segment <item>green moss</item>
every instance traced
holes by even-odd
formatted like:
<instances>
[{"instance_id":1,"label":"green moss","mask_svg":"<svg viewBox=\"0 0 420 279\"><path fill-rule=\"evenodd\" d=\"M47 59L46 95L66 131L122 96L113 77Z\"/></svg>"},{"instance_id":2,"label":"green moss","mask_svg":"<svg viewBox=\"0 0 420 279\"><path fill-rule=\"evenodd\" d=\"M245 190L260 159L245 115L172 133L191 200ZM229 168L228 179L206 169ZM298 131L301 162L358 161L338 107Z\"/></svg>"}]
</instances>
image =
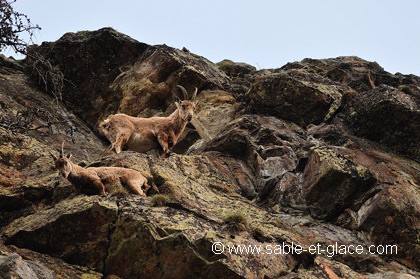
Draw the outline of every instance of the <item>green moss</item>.
<instances>
[{"instance_id":1,"label":"green moss","mask_svg":"<svg viewBox=\"0 0 420 279\"><path fill-rule=\"evenodd\" d=\"M402 211L402 209L400 203L399 203L393 198L391 198L387 200L388 201L384 203L384 210L388 211L388 212L396 214Z\"/></svg>"},{"instance_id":2,"label":"green moss","mask_svg":"<svg viewBox=\"0 0 420 279\"><path fill-rule=\"evenodd\" d=\"M324 121L327 121L331 119L332 117L337 111L341 106L342 100L342 95L338 95L338 96L333 97L333 101L329 109L327 115L324 117Z\"/></svg>"},{"instance_id":3,"label":"green moss","mask_svg":"<svg viewBox=\"0 0 420 279\"><path fill-rule=\"evenodd\" d=\"M370 171L365 167L361 165L358 165L355 167L358 174L363 177L364 176Z\"/></svg>"},{"instance_id":4,"label":"green moss","mask_svg":"<svg viewBox=\"0 0 420 279\"><path fill-rule=\"evenodd\" d=\"M321 163L325 163L329 167L324 170L328 172L331 168L344 173L350 173L350 171L347 166L348 161L344 158L339 157L334 150L326 148L321 147L319 148L314 148L312 149L318 156ZM320 174L324 176L325 173Z\"/></svg>"}]
</instances>

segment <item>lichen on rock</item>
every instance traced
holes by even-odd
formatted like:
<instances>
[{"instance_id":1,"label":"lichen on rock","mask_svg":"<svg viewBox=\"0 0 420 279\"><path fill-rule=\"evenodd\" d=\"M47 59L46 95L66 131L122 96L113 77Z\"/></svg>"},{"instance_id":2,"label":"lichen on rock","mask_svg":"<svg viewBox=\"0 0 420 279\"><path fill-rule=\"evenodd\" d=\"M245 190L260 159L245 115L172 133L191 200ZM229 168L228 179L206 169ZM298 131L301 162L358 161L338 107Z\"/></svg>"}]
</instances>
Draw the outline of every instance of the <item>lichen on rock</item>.
<instances>
[{"instance_id":1,"label":"lichen on rock","mask_svg":"<svg viewBox=\"0 0 420 279\"><path fill-rule=\"evenodd\" d=\"M355 57L340 57L328 59L306 59L288 64L279 69L257 70L249 65L226 60L216 64L185 49L179 50L166 46L152 46L138 42L110 28L66 34L57 41L31 47L28 51L38 51L62 70L66 79L63 90L63 103L57 101L51 92L46 94L38 86L36 77L19 63L0 58L0 278L23 273L45 278L228 278L370 278L419 277L420 255L419 243L420 219L418 114L420 78L412 75L389 74L377 64ZM199 89L195 117L187 129L188 133L168 158L160 159L155 151L144 154L124 150L119 154L110 153L97 131L97 123L116 111L143 117L167 115L175 109L173 98L179 83L189 91L195 87ZM56 153L63 142L76 163L89 166L115 166L135 169L144 175L150 184L157 187L149 192L149 198L129 195L85 196L54 170L50 152ZM396 245L399 254L374 255L309 253L309 246L316 245L361 245L365 250L372 245ZM266 247L299 244L306 252L268 254ZM227 249L236 245L262 249L260 253L235 253ZM220 254L212 252L212 243L222 243L226 249Z\"/></svg>"}]
</instances>

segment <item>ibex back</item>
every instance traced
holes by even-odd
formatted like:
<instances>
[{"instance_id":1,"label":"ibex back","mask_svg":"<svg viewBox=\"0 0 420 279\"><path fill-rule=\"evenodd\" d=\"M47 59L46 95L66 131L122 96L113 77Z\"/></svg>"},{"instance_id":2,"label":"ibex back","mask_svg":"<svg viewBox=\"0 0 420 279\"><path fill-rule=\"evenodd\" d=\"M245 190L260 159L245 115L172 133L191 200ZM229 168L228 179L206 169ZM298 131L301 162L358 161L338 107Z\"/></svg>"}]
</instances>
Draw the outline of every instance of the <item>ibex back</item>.
<instances>
[{"instance_id":1,"label":"ibex back","mask_svg":"<svg viewBox=\"0 0 420 279\"><path fill-rule=\"evenodd\" d=\"M57 157L52 153L50 153L54 161L55 166L61 175L68 180L75 186L80 189L81 192L87 194L93 194L106 195L109 190L118 184L122 185L128 192L142 196L146 196L145 192L147 192L150 187L147 182L147 179L137 171L131 169L118 167L93 167L83 168L75 164L70 160L71 156L70 154L64 155L63 146L62 147L61 153L59 157Z\"/></svg>"},{"instance_id":2,"label":"ibex back","mask_svg":"<svg viewBox=\"0 0 420 279\"><path fill-rule=\"evenodd\" d=\"M177 108L169 117L158 117L142 118L134 117L121 113L110 116L99 125L99 131L106 136L111 143L110 149L115 151L117 154L121 152L124 146L131 150L143 153L153 149L162 149L161 157L166 157L172 148L178 141L186 126L192 119L196 103L194 100L198 91L197 87L189 99L188 94L184 87L178 85L184 96L184 101L178 99L175 103Z\"/></svg>"}]
</instances>

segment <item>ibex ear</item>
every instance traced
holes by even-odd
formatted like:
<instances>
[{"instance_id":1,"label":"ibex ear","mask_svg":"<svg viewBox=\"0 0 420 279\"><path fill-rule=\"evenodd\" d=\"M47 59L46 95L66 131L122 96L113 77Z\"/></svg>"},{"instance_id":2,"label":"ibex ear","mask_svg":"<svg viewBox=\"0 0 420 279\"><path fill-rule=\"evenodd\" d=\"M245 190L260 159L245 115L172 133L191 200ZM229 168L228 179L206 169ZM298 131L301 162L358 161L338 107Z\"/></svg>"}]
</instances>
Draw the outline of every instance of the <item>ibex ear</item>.
<instances>
[{"instance_id":1,"label":"ibex ear","mask_svg":"<svg viewBox=\"0 0 420 279\"><path fill-rule=\"evenodd\" d=\"M67 154L66 157L68 159L70 159L72 155L71 154Z\"/></svg>"},{"instance_id":2,"label":"ibex ear","mask_svg":"<svg viewBox=\"0 0 420 279\"><path fill-rule=\"evenodd\" d=\"M180 108L180 105L181 101L177 96L176 99L175 104L178 109Z\"/></svg>"},{"instance_id":3,"label":"ibex ear","mask_svg":"<svg viewBox=\"0 0 420 279\"><path fill-rule=\"evenodd\" d=\"M191 101L194 101L196 97L198 92L198 88L196 87L195 86L195 90L193 94L192 93Z\"/></svg>"}]
</instances>

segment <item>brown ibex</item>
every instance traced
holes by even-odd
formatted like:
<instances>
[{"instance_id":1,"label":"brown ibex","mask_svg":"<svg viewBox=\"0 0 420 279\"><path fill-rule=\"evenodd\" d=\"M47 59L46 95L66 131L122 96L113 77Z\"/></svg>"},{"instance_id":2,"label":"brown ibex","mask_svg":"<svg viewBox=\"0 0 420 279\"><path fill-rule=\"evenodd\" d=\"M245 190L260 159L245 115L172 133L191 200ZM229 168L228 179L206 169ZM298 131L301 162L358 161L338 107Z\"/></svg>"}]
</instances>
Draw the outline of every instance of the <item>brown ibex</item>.
<instances>
[{"instance_id":1,"label":"brown ibex","mask_svg":"<svg viewBox=\"0 0 420 279\"><path fill-rule=\"evenodd\" d=\"M121 113L109 116L106 120L99 124L99 131L108 138L111 143L110 149L115 151L117 154L121 152L124 145L130 150L144 153L150 150L162 148L164 150L159 156L164 157L170 153L171 149L178 141L186 126L192 119L196 103L194 100L197 94L198 89L196 88L190 99L187 91L184 87L177 85L181 90L184 96L184 100L177 99L175 103L177 108L172 114L166 117L158 117L142 118L134 117Z\"/></svg>"},{"instance_id":2,"label":"brown ibex","mask_svg":"<svg viewBox=\"0 0 420 279\"><path fill-rule=\"evenodd\" d=\"M63 147L64 143L63 143L60 156L56 157L51 151L50 153L54 161L56 167L61 175L69 181L75 186L79 188L82 193L105 195L108 193L111 188L117 184L121 184L128 192L142 196L146 196L145 194L149 189L150 187L147 182L147 179L137 171L131 169L119 167L93 167L83 168L70 160L71 154L64 155ZM142 187L145 189L143 193Z\"/></svg>"}]
</instances>

